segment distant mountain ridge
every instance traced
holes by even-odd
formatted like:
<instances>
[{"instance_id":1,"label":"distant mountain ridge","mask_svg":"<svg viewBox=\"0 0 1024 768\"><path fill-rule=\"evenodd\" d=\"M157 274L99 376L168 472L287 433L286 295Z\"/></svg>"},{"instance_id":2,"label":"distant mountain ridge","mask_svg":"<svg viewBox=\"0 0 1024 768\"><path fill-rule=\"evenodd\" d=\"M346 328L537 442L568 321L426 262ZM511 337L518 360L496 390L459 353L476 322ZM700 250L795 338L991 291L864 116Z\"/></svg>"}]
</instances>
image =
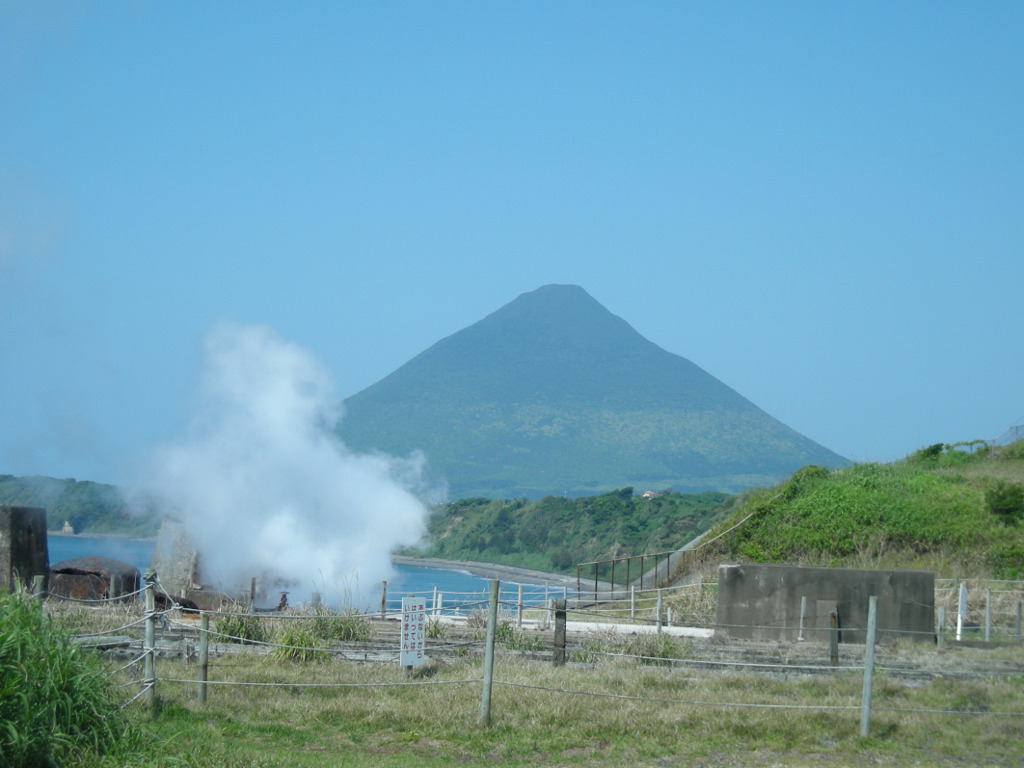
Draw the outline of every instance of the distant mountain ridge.
<instances>
[{"instance_id":1,"label":"distant mountain ridge","mask_svg":"<svg viewBox=\"0 0 1024 768\"><path fill-rule=\"evenodd\" d=\"M345 400L340 435L351 448L405 455L418 448L427 455L429 475L447 481L450 497L539 498L545 495L591 495L627 486L695 493L709 490L731 492L776 482L809 463L838 468L848 461L791 429L694 364L653 344L576 285L549 285L524 294L478 322L438 342L377 383Z\"/></svg>"}]
</instances>

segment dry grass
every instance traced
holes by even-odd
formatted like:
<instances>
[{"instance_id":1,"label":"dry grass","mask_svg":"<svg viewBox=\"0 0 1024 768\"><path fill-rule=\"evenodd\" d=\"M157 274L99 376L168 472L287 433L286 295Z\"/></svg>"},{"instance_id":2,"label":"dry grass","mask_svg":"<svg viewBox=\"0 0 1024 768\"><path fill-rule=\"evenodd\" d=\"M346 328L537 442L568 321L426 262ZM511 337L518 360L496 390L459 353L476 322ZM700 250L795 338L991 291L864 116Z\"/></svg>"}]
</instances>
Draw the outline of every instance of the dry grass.
<instances>
[{"instance_id":1,"label":"dry grass","mask_svg":"<svg viewBox=\"0 0 1024 768\"><path fill-rule=\"evenodd\" d=\"M434 661L412 678L394 664L293 663L244 654L221 657L211 663L210 680L285 686L211 687L206 707L196 706L194 685L161 682L158 693L163 706L154 726L163 734L176 734L172 749L202 765L248 766L421 765L460 763L471 766L572 765L708 765L737 766L770 764L885 765L1020 764L1024 757L1024 717L993 714L1023 712L1021 676L937 680L908 686L880 670L875 679L871 738L857 738L862 677L858 670L783 680L740 672L707 672L688 666L669 668L622 660L558 668L500 653L496 665L491 728L480 727L481 669L477 660L447 664ZM966 649L938 651L918 643L903 649L888 649L880 655L880 667L903 656L939 671L974 658L990 662L992 653ZM180 662L160 660L158 677L181 677ZM1008 649L1003 657L1023 671L1021 649ZM324 688L306 687L311 683L352 687Z\"/></svg>"}]
</instances>

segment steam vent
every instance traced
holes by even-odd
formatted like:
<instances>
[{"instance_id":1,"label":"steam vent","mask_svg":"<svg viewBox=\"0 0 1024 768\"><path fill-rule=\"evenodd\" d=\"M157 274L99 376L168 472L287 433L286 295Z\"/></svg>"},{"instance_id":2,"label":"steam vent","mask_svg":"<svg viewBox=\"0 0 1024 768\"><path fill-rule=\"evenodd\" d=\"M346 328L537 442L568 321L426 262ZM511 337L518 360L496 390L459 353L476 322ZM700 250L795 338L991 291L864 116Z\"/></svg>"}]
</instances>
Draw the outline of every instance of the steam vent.
<instances>
[{"instance_id":1,"label":"steam vent","mask_svg":"<svg viewBox=\"0 0 1024 768\"><path fill-rule=\"evenodd\" d=\"M227 604L240 602L258 605L264 604L270 599L268 590L289 588L268 577L266 573L255 574L244 583L223 585L212 578L194 541L179 518L167 516L160 528L150 568L157 574L157 590L174 602L185 607L206 610L216 610Z\"/></svg>"},{"instance_id":2,"label":"steam vent","mask_svg":"<svg viewBox=\"0 0 1024 768\"><path fill-rule=\"evenodd\" d=\"M150 568L157 573L158 587L170 597L176 599L189 598L189 592L201 589L199 578L199 557L194 543L179 519L168 516L164 520L157 539Z\"/></svg>"},{"instance_id":3,"label":"steam vent","mask_svg":"<svg viewBox=\"0 0 1024 768\"><path fill-rule=\"evenodd\" d=\"M0 592L15 592L20 585L31 586L34 576L43 576L45 585L49 570L47 534L46 527L46 509L33 507L0 506Z\"/></svg>"}]
</instances>

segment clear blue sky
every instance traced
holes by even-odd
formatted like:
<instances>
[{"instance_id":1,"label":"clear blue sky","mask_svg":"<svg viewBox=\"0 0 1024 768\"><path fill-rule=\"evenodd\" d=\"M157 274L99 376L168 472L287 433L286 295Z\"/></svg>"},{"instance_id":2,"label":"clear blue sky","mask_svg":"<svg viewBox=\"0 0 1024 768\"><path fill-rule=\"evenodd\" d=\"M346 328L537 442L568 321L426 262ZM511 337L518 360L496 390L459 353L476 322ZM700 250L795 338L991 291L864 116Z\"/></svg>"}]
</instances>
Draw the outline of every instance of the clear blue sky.
<instances>
[{"instance_id":1,"label":"clear blue sky","mask_svg":"<svg viewBox=\"0 0 1024 768\"><path fill-rule=\"evenodd\" d=\"M202 337L219 320L266 326L315 355L335 376L340 398L369 386L435 342L542 284L575 283L653 342L696 363L791 427L854 461L890 460L932 443L994 437L1024 416L1024 2L711 3L31 2L0 2L0 472L123 482L137 457L180 429L197 375Z\"/></svg>"}]
</instances>

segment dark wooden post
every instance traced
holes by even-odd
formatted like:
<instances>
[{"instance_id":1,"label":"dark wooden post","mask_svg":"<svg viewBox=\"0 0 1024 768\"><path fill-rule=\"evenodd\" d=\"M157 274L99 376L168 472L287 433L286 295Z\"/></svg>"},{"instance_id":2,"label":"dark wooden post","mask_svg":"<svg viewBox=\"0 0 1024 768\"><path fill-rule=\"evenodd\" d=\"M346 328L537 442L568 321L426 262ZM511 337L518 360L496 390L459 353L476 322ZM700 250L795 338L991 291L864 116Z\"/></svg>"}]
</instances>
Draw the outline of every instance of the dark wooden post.
<instances>
[{"instance_id":1,"label":"dark wooden post","mask_svg":"<svg viewBox=\"0 0 1024 768\"><path fill-rule=\"evenodd\" d=\"M207 686L209 658L209 614L205 611L200 614L200 637L198 678L197 695L197 704L201 706L205 705L207 697Z\"/></svg>"},{"instance_id":2,"label":"dark wooden post","mask_svg":"<svg viewBox=\"0 0 1024 768\"><path fill-rule=\"evenodd\" d=\"M838 642L838 613L834 611L829 614L829 634L830 656L830 663L833 667L838 666L839 661Z\"/></svg>"},{"instance_id":3,"label":"dark wooden post","mask_svg":"<svg viewBox=\"0 0 1024 768\"><path fill-rule=\"evenodd\" d=\"M553 662L554 666L563 666L565 662L566 634L566 601L564 599L554 601L555 611L554 639L553 650Z\"/></svg>"}]
</instances>

